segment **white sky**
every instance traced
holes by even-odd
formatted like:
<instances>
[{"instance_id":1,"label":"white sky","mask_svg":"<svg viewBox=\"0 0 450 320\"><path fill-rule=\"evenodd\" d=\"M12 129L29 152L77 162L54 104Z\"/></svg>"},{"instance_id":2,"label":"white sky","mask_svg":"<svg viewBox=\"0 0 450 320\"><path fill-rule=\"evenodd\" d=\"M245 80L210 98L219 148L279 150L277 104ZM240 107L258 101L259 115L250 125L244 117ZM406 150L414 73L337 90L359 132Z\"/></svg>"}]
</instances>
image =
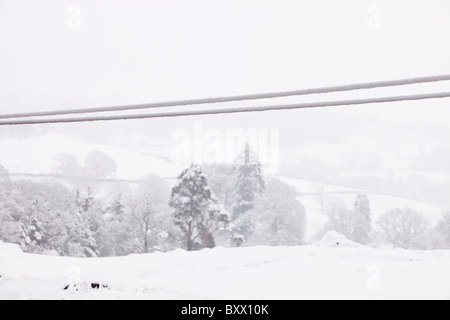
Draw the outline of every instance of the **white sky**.
<instances>
[{"instance_id":1,"label":"white sky","mask_svg":"<svg viewBox=\"0 0 450 320\"><path fill-rule=\"evenodd\" d=\"M320 86L450 73L450 43L448 39L450 28L450 0L399 0L395 1L329 0L310 1L174 0L149 1L141 0L0 0L0 109L4 112L71 108L109 105L295 89ZM445 122L449 115L448 100L431 102L390 104L369 106L363 109L347 108L345 112L356 115L376 114L387 121L427 119L433 121ZM81 10L81 30L70 30L67 26L69 5L77 5ZM380 30L368 29L367 23L371 16L367 10L374 5L381 10ZM450 83L429 87L434 91L450 91ZM414 88L385 91L393 94L418 92ZM275 116L280 117L300 114L293 112ZM272 119L274 114L267 114L265 119ZM222 119L235 119L231 116Z\"/></svg>"}]
</instances>

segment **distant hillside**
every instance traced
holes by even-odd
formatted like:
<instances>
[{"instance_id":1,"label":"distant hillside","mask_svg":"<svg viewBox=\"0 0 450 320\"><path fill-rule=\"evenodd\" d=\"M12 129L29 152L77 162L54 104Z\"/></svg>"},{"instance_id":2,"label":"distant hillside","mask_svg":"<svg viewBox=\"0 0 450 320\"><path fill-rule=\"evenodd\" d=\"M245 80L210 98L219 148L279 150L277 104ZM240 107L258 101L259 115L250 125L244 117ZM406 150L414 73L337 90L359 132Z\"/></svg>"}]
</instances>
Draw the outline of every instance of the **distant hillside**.
<instances>
[{"instance_id":1,"label":"distant hillside","mask_svg":"<svg viewBox=\"0 0 450 320\"><path fill-rule=\"evenodd\" d=\"M362 189L352 188L329 184L325 184L311 180L291 178L289 177L278 176L277 178L290 185L295 187L299 194L298 200L302 202L306 209L307 219L307 238L310 239L315 237L317 233L321 231L328 220L328 218L321 208L321 198L326 201L335 198L339 198L343 200L347 208L352 208L356 195L360 193L366 193L370 202L372 214L372 219L375 223L381 215L392 209L397 208L407 207L424 214L427 219L433 224L437 222L440 218L442 213L446 208L442 206L403 197L394 196L386 194L372 193Z\"/></svg>"},{"instance_id":2,"label":"distant hillside","mask_svg":"<svg viewBox=\"0 0 450 320\"><path fill-rule=\"evenodd\" d=\"M90 143L75 139L67 136L54 134L48 134L25 139L15 138L4 138L0 139L0 164L13 173L47 174L51 174L54 163L54 156L58 154L65 153L73 154L82 163L86 154L93 151L101 151L114 159L117 164L117 173L115 178L120 179L139 179L148 174L154 173L164 177L172 177L177 175L181 169L174 164L159 157L140 153L123 147L103 145Z\"/></svg>"}]
</instances>

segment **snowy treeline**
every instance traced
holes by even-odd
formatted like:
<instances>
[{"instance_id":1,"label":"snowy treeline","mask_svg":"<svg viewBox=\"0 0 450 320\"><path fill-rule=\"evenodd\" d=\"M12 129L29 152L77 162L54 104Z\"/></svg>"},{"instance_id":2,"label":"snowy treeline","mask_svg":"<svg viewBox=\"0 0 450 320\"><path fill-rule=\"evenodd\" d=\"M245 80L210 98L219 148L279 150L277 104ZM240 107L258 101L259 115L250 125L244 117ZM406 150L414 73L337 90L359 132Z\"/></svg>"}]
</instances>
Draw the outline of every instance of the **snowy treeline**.
<instances>
[{"instance_id":1,"label":"snowy treeline","mask_svg":"<svg viewBox=\"0 0 450 320\"><path fill-rule=\"evenodd\" d=\"M118 187L113 190L102 190L91 178L80 183L79 175L71 180L72 173L81 167L72 157L65 155L56 158L56 163L66 181L73 182L68 186L55 181L51 182L19 180L11 180L7 171L2 168L0 182L0 240L18 244L27 252L86 257L109 256L172 250L178 248L197 250L207 247L212 249L216 244L215 235L219 237L220 244L237 246L255 244L278 245L302 245L305 226L305 211L301 203L297 201L295 189L275 179L268 179L263 176L261 165L256 161L243 159L232 166L211 165L205 168L193 165L181 173L172 189L167 181L155 175L144 178L136 187ZM112 162L100 154L92 154L86 161L86 168L98 169L103 161Z\"/></svg>"},{"instance_id":2,"label":"snowy treeline","mask_svg":"<svg viewBox=\"0 0 450 320\"><path fill-rule=\"evenodd\" d=\"M84 257L112 256L178 249L195 250L220 246L284 245L289 246L303 244L307 224L304 206L299 201L295 188L275 178L264 176L261 165L248 149L236 161L235 165L210 165L201 167L194 165L181 172L172 188L168 181L155 175L146 177L134 187L118 185L109 190L95 184L94 179L79 185L77 178L65 185L57 181L51 182L20 180L12 180L6 170L0 166L0 241L18 244L27 252ZM335 230L351 240L365 245L378 246L384 244L409 249L430 249L441 248L450 249L450 212L445 213L437 226L431 226L423 215L408 208L399 208L389 211L373 222L368 196L361 194L355 198L353 207L349 210L340 199L325 199L321 205L329 220L323 231ZM106 162L109 172L114 168L114 164L102 155L93 153L86 160L85 168L95 176L105 176L101 165ZM61 169L68 164L66 173L80 166L66 156L56 160ZM71 181L67 174L64 181Z\"/></svg>"},{"instance_id":3,"label":"snowy treeline","mask_svg":"<svg viewBox=\"0 0 450 320\"><path fill-rule=\"evenodd\" d=\"M329 220L323 231L319 236L330 230L337 231L346 237L346 238L358 243L375 247L385 244L398 248L411 249L450 249L450 211L443 213L441 219L436 226L432 226L423 214L406 207L402 208L395 208L381 215L376 221L372 221L370 205L367 195L361 194L356 197L352 210L347 208L342 200L338 198L329 199L326 204L324 210L328 214Z\"/></svg>"},{"instance_id":4,"label":"snowy treeline","mask_svg":"<svg viewBox=\"0 0 450 320\"><path fill-rule=\"evenodd\" d=\"M265 245L299 245L303 243L306 223L304 206L296 199L297 194L294 188L278 180L264 177L262 166L248 148L240 155L233 166L225 165L210 165L203 168L194 165L187 169L178 177L178 181L172 192L170 204L174 211L173 217L176 225L180 228L184 238L186 249L192 250L215 246L215 235L221 242L226 241L228 245L237 246L256 244Z\"/></svg>"},{"instance_id":5,"label":"snowy treeline","mask_svg":"<svg viewBox=\"0 0 450 320\"><path fill-rule=\"evenodd\" d=\"M113 194L106 202L96 198L90 188L82 191L77 189L71 190L57 182L12 181L3 169L0 181L0 240L19 244L26 252L45 253L82 257L112 256L157 251L166 251L178 247L178 231L173 223L167 201L170 191L169 184L158 177L152 176L142 180L137 191L127 192L126 197L122 197L121 193Z\"/></svg>"},{"instance_id":6,"label":"snowy treeline","mask_svg":"<svg viewBox=\"0 0 450 320\"><path fill-rule=\"evenodd\" d=\"M99 151L92 151L86 155L83 166L74 155L66 153L55 155L55 162L53 168L53 172L71 180L95 179L99 179L113 177L117 171L117 166L114 160L104 153Z\"/></svg>"}]
</instances>

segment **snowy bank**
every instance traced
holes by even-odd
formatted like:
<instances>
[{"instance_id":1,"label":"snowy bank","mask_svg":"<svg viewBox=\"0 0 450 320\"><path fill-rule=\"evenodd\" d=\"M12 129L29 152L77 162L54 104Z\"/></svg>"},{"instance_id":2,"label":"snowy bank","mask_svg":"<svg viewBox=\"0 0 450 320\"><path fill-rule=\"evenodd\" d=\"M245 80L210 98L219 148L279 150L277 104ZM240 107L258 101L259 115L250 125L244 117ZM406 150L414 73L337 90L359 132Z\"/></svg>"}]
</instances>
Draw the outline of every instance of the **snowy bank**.
<instances>
[{"instance_id":1,"label":"snowy bank","mask_svg":"<svg viewBox=\"0 0 450 320\"><path fill-rule=\"evenodd\" d=\"M196 252L187 252L180 250L164 254L160 253L112 258L86 259L23 254L17 246L0 243L0 299L318 299L450 299L450 251L414 251L383 249L373 249L364 247L316 245L296 247L259 247L226 249L218 248ZM330 235L331 240L337 240Z\"/></svg>"}]
</instances>

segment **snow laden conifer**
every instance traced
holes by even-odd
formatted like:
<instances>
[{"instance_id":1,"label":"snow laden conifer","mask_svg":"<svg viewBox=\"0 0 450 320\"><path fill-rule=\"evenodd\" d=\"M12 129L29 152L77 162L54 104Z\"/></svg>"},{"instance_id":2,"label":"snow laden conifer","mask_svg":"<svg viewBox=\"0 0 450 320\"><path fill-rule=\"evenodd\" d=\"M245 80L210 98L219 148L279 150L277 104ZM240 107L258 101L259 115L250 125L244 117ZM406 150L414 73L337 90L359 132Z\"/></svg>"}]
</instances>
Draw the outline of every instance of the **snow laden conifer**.
<instances>
[{"instance_id":1,"label":"snow laden conifer","mask_svg":"<svg viewBox=\"0 0 450 320\"><path fill-rule=\"evenodd\" d=\"M74 226L70 233L70 237L75 240L67 243L68 252L75 252L68 255L72 255L84 257L96 257L100 255L100 253L96 237L100 228L101 220L101 211L100 204L95 199L90 188L88 188L85 198L81 196L79 190L76 191L75 200L75 204L76 206L71 223Z\"/></svg>"},{"instance_id":2,"label":"snow laden conifer","mask_svg":"<svg viewBox=\"0 0 450 320\"><path fill-rule=\"evenodd\" d=\"M248 220L243 218L246 212L247 212L254 208L257 197L265 192L266 186L263 174L262 166L255 155L251 152L248 142L245 146L245 151L237 158L235 167L236 175L236 201L233 207L233 214L232 219L233 223L232 232L232 244L235 246L241 246L246 237L247 237L251 234L252 230L250 224L243 222Z\"/></svg>"},{"instance_id":3,"label":"snow laden conifer","mask_svg":"<svg viewBox=\"0 0 450 320\"><path fill-rule=\"evenodd\" d=\"M354 218L352 236L352 240L365 245L369 243L372 227L370 204L367 195L363 194L359 194L356 198L354 205Z\"/></svg>"},{"instance_id":4,"label":"snow laden conifer","mask_svg":"<svg viewBox=\"0 0 450 320\"><path fill-rule=\"evenodd\" d=\"M169 205L174 209L173 216L174 222L181 230L184 236L185 246L188 251L199 250L206 247L211 248L215 246L213 232L226 225L229 219L227 213L219 206L219 202L213 193L208 184L207 178L200 167L196 165L192 165L191 167L185 170L179 175L177 184L172 190Z\"/></svg>"},{"instance_id":5,"label":"snow laden conifer","mask_svg":"<svg viewBox=\"0 0 450 320\"><path fill-rule=\"evenodd\" d=\"M236 162L236 166L235 168L237 177L236 184L236 202L233 208L233 220L237 219L240 216L254 207L257 196L264 193L266 187L265 182L263 177L262 166L254 154L250 150L249 144L246 144L244 153L239 156Z\"/></svg>"},{"instance_id":6,"label":"snow laden conifer","mask_svg":"<svg viewBox=\"0 0 450 320\"><path fill-rule=\"evenodd\" d=\"M38 213L40 208L39 203L39 199L36 197L31 206L29 215L25 215L21 224L21 247L29 252L40 252L44 249L48 249L47 246L47 237L43 223L39 218L40 218Z\"/></svg>"}]
</instances>

